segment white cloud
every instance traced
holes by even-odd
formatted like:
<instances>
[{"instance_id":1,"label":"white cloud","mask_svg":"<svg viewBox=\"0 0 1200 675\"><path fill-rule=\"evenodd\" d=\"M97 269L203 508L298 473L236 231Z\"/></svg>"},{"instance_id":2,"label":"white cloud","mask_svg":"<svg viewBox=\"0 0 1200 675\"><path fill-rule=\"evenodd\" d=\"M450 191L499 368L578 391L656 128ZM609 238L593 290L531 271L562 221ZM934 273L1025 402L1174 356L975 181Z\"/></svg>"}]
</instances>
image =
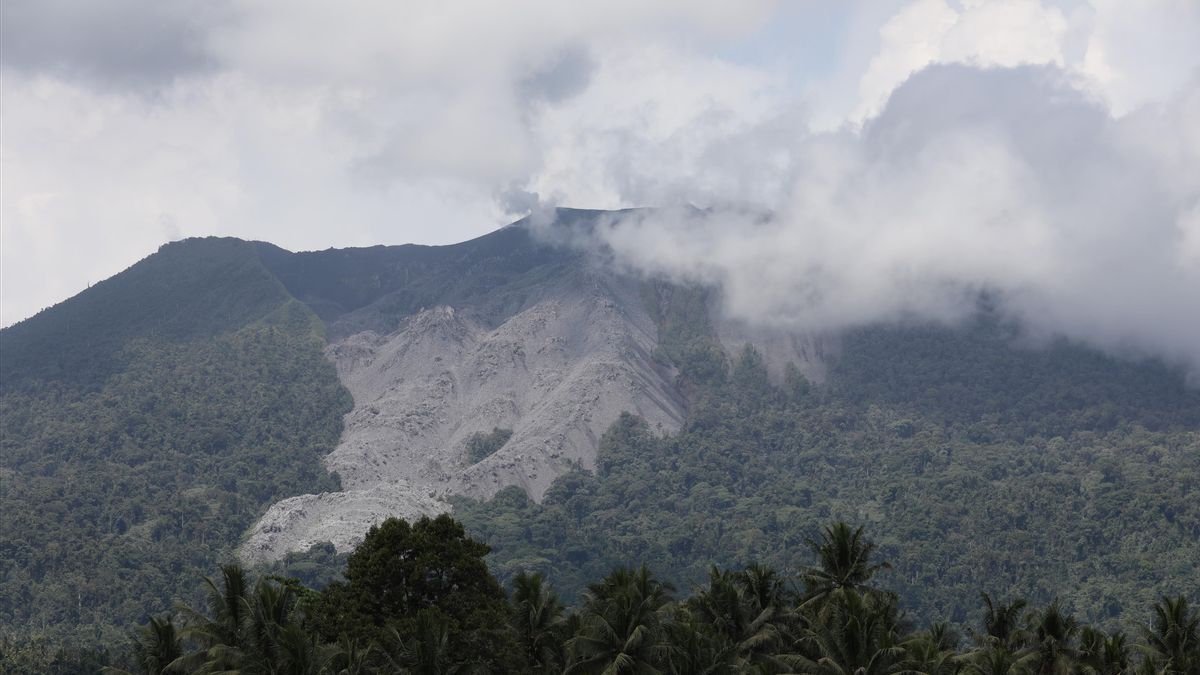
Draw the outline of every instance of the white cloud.
<instances>
[{"instance_id":1,"label":"white cloud","mask_svg":"<svg viewBox=\"0 0 1200 675\"><path fill-rule=\"evenodd\" d=\"M880 116L870 119L861 132L818 133L796 144L786 172L792 182L770 215L720 207L705 212L683 209L618 218L598 231L619 262L641 271L716 284L723 288L726 312L753 322L824 331L910 316L945 321L959 320L974 312L982 291L1034 335L1060 334L1116 353L1159 356L1200 369L1200 258L1194 257L1200 185L1200 147L1193 144L1200 117L1191 117L1200 86L1141 117L1115 118L1089 95L1071 88L1066 75L1051 67L986 70L963 66L940 66L921 71L896 90ZM770 138L777 132L766 127L759 132Z\"/></svg>"},{"instance_id":2,"label":"white cloud","mask_svg":"<svg viewBox=\"0 0 1200 675\"><path fill-rule=\"evenodd\" d=\"M462 240L501 225L507 217L497 196L530 183L548 156L560 156L537 127L541 111L586 91L594 70L593 51L610 44L671 49L685 70L698 50L744 34L762 20L771 3L667 2L560 3L547 0L408 4L366 0L348 3L255 1L169 8L123 0L100 20L69 3L16 1L3 5L6 47L3 88L3 297L0 324L10 323L118 271L171 237L219 233L265 239L293 248ZM575 184L563 198L577 198Z\"/></svg>"},{"instance_id":3,"label":"white cloud","mask_svg":"<svg viewBox=\"0 0 1200 675\"><path fill-rule=\"evenodd\" d=\"M145 7L144 0L121 0L100 20L70 3L17 0L4 4L5 58L0 86L3 101L2 302L0 324L8 324L114 273L170 238L214 233L264 239L293 248L462 240L504 223L512 210L545 201L588 207L695 204L720 207L720 217L626 224L611 233L634 265L723 280L735 311L763 319L837 326L912 312L947 319L960 315L973 290L992 286L1005 294L1010 311L1046 331L1063 331L1102 346L1141 349L1188 359L1200 338L1182 307L1196 298L1198 147L1200 5L1189 1L922 0L832 4L820 11L777 10L773 2L557 2L349 3L244 1ZM803 62L772 59L798 38L775 22L817 18L844 29L812 75ZM727 215L731 202L745 213L776 212L769 224ZM1042 65L1010 75L979 68ZM925 72L932 63L970 66ZM779 44L745 45L763 36Z\"/></svg>"}]
</instances>

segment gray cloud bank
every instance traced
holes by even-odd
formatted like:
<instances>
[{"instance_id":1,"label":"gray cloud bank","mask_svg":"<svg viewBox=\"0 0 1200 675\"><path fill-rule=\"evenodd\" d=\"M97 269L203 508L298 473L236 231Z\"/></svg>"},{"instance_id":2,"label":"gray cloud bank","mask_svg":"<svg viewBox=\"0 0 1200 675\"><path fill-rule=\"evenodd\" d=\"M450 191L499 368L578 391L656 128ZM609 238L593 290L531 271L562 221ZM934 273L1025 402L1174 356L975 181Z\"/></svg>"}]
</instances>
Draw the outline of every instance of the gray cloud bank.
<instances>
[{"instance_id":1,"label":"gray cloud bank","mask_svg":"<svg viewBox=\"0 0 1200 675\"><path fill-rule=\"evenodd\" d=\"M178 0L148 3L143 0L106 0L102 2L78 2L70 0L8 0L0 10L0 39L4 43L3 55L4 65L23 71L52 74L98 87L112 87L135 90L165 86L179 78L212 71L218 63L207 45L211 31L232 17L227 3L219 0Z\"/></svg>"},{"instance_id":2,"label":"gray cloud bank","mask_svg":"<svg viewBox=\"0 0 1200 675\"><path fill-rule=\"evenodd\" d=\"M776 185L772 199L759 208L731 207L697 193L660 194L661 199L693 202L710 208L679 207L640 212L606 221L583 246L607 245L618 264L641 272L721 286L726 311L739 319L808 331L834 331L879 321L912 318L954 323L973 313L984 291L1035 337L1061 335L1126 357L1156 356L1200 372L1200 88L1195 81L1171 101L1115 119L1100 102L1072 87L1063 72L1051 67L988 69L957 65L929 67L910 78L891 96L884 110L859 130L803 135L770 124L746 133L748 146L775 151L757 159L720 153L711 171Z\"/></svg>"},{"instance_id":3,"label":"gray cloud bank","mask_svg":"<svg viewBox=\"0 0 1200 675\"><path fill-rule=\"evenodd\" d=\"M597 233L629 268L722 285L728 311L744 319L806 330L832 330L905 316L956 322L985 290L1035 335L1063 334L1121 354L1156 355L1200 369L1200 52L1200 5L1190 0L984 0L891 0L875 3L678 0L561 3L555 0L431 3L203 0L11 0L0 4L0 99L3 103L0 324L10 323L114 273L169 238L216 233L263 239L296 248L462 240L548 203L590 208L669 207L610 222ZM839 38L815 15L833 12L848 32ZM796 44L824 42L827 51L794 50Z\"/></svg>"}]
</instances>

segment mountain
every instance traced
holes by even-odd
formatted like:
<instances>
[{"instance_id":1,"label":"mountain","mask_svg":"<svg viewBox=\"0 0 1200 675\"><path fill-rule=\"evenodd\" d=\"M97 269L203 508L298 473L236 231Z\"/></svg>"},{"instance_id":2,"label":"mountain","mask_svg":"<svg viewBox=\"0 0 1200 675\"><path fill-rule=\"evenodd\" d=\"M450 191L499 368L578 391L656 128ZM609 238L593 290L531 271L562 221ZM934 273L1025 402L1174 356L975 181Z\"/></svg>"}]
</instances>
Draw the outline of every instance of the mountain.
<instances>
[{"instance_id":1,"label":"mountain","mask_svg":"<svg viewBox=\"0 0 1200 675\"><path fill-rule=\"evenodd\" d=\"M1200 593L1200 395L1178 371L1158 362L1121 360L1063 341L1030 347L1019 329L986 309L965 326L893 323L829 335L800 334L729 321L720 313L720 292L625 274L600 252L554 245L522 222L451 247L396 246L295 253L265 243L213 238L179 241L73 298L0 332L0 622L5 636L106 641L178 599L195 600L199 578L232 557L315 576L330 562L329 541L344 554L383 516L451 511L494 549L489 561L503 581L522 569L542 569L569 599L617 563L647 562L680 587L698 582L710 565L764 561L789 570L806 561L806 540L831 518L868 523L894 568L886 574L919 619L965 620L980 590L1040 601L1059 593L1089 620L1120 622L1163 590ZM604 212L559 210L553 229L589 228Z\"/></svg>"}]
</instances>

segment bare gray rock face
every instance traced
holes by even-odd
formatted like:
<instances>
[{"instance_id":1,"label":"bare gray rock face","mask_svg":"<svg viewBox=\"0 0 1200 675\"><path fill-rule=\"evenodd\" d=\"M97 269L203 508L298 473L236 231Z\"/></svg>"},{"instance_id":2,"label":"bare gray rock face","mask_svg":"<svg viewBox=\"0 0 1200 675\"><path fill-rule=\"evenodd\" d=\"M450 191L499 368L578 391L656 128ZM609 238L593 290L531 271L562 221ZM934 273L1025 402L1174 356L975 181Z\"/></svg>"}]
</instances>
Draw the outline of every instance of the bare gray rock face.
<instances>
[{"instance_id":1,"label":"bare gray rock face","mask_svg":"<svg viewBox=\"0 0 1200 675\"><path fill-rule=\"evenodd\" d=\"M656 328L639 297L636 281L595 270L566 277L497 326L491 328L471 318L470 308L434 307L406 318L392 334L359 332L328 345L327 354L354 400L340 443L325 460L326 468L340 475L344 492L292 497L274 505L251 530L239 553L248 562L271 560L321 541L332 541L340 551L353 547L372 525L389 516L413 517L450 510L445 497L458 494L487 499L505 486L517 485L539 501L554 479L576 466L592 469L600 435L623 411L639 415L663 433L677 429L685 411L671 384L672 375L651 359L657 338ZM496 452L474 464L467 459L466 444L473 434L511 428L512 436Z\"/></svg>"}]
</instances>

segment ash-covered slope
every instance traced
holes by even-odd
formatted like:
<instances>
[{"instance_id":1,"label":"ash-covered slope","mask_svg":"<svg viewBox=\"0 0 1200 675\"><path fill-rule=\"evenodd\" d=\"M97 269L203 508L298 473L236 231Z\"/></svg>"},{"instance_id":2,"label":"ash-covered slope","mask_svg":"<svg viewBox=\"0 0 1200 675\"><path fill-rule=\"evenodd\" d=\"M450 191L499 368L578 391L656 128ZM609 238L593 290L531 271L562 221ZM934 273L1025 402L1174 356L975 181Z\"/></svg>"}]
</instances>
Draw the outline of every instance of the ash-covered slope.
<instances>
[{"instance_id":1,"label":"ash-covered slope","mask_svg":"<svg viewBox=\"0 0 1200 675\"><path fill-rule=\"evenodd\" d=\"M586 268L563 276L529 299L528 305L493 328L480 321L474 306L437 306L408 317L389 335L366 330L333 342L326 350L355 401L338 448L324 462L342 478L343 493L299 496L276 504L254 529L241 550L247 560L269 559L320 541L332 541L341 549L356 543L370 526L388 515L412 516L450 509L439 497L456 494L487 498L504 486L519 485L537 500L553 480L575 466L592 467L600 434L625 411L635 413L663 431L676 430L683 416L682 405L667 373L651 359L657 332L638 295L637 281ZM500 449L477 463L468 458L466 446L472 435L497 428L513 430L511 437Z\"/></svg>"},{"instance_id":2,"label":"ash-covered slope","mask_svg":"<svg viewBox=\"0 0 1200 675\"><path fill-rule=\"evenodd\" d=\"M343 492L294 497L275 504L250 533L240 552L247 560L265 560L327 540L344 549L356 543L371 525L389 515L413 516L450 509L442 498L453 494L487 498L503 487L517 485L538 500L554 479L576 466L592 467L600 434L624 412L635 413L663 432L677 429L684 415L682 399L673 387L673 374L651 357L657 345L657 327L647 310L640 281L608 270L569 250L544 247L519 225L452 247L399 247L389 262L383 252L371 250L369 264L354 269L352 252L331 252L274 260L286 285L326 318L332 338L326 352L355 401L338 448L324 460L328 469L341 477ZM472 437L495 429L511 430L511 437L496 451L478 462L468 457L467 446ZM565 212L560 227L585 227L589 212ZM322 287L317 269L332 269L342 276L340 284Z\"/></svg>"}]
</instances>

